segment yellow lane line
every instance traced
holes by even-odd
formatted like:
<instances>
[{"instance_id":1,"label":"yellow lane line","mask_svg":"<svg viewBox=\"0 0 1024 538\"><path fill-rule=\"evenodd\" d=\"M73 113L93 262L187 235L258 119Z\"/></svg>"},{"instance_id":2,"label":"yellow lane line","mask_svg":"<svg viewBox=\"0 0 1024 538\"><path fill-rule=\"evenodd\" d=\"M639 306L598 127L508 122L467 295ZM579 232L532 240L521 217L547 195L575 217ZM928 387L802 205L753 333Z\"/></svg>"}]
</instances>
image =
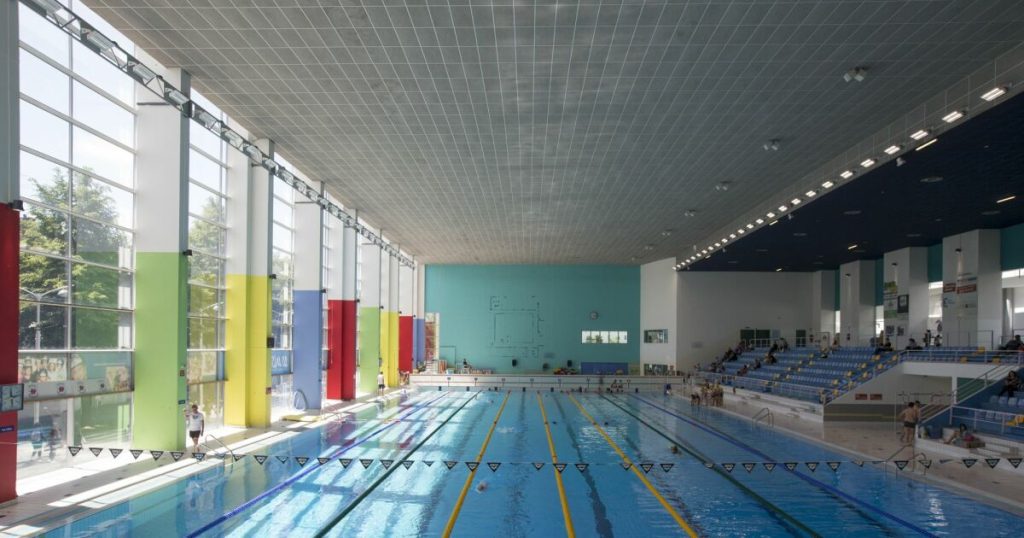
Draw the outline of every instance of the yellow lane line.
<instances>
[{"instance_id":1,"label":"yellow lane line","mask_svg":"<svg viewBox=\"0 0 1024 538\"><path fill-rule=\"evenodd\" d=\"M478 464L477 469L471 470L469 475L466 480L445 528L442 537L447 538L450 536L462 506L479 466L484 464L483 459L485 452L495 428L500 418L511 393L507 392L503 401L486 436L479 452L475 460Z\"/></svg>"},{"instance_id":2,"label":"yellow lane line","mask_svg":"<svg viewBox=\"0 0 1024 538\"><path fill-rule=\"evenodd\" d=\"M640 469L629 458L610 437L576 399L570 394L566 394L581 412L593 425L606 441L630 468L683 530L692 538L697 538L697 534L692 528L667 501L648 480Z\"/></svg>"},{"instance_id":3,"label":"yellow lane line","mask_svg":"<svg viewBox=\"0 0 1024 538\"><path fill-rule=\"evenodd\" d=\"M568 505L565 491L561 474L554 466L552 469L554 473L558 489L566 531L567 537L572 538L576 537ZM558 459L545 409L542 400L541 396L538 392L537 397L537 401L541 411L552 460L553 463L558 463Z\"/></svg>"}]
</instances>

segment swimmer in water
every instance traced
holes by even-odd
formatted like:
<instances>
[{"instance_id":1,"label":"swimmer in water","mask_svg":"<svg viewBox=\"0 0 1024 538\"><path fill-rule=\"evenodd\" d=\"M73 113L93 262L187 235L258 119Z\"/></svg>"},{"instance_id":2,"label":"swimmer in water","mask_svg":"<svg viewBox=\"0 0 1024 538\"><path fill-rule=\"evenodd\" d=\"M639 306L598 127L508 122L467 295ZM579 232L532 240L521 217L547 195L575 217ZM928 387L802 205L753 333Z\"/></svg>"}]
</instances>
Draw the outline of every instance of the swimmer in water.
<instances>
[{"instance_id":1,"label":"swimmer in water","mask_svg":"<svg viewBox=\"0 0 1024 538\"><path fill-rule=\"evenodd\" d=\"M488 485L486 481L482 481L477 484L476 488L475 488L478 493L482 493L483 492L487 489Z\"/></svg>"},{"instance_id":2,"label":"swimmer in water","mask_svg":"<svg viewBox=\"0 0 1024 538\"><path fill-rule=\"evenodd\" d=\"M678 454L679 452L679 450L678 446L674 445L672 445L670 449L670 451L674 454Z\"/></svg>"}]
</instances>

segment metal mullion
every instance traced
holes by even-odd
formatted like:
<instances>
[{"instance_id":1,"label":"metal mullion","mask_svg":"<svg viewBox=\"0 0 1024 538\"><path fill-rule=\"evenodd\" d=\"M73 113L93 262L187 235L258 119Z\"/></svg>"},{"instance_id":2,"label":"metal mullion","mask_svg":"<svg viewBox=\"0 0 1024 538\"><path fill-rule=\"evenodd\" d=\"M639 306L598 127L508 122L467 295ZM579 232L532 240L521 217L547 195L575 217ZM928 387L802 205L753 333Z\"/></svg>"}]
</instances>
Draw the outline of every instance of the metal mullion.
<instances>
[{"instance_id":1,"label":"metal mullion","mask_svg":"<svg viewBox=\"0 0 1024 538\"><path fill-rule=\"evenodd\" d=\"M48 161L59 166L68 168L77 173L88 176L91 178L96 179L107 185L112 186L135 195L137 191L132 187L127 187L120 183L88 170L81 168L28 146L20 145L21 150Z\"/></svg>"},{"instance_id":2,"label":"metal mullion","mask_svg":"<svg viewBox=\"0 0 1024 538\"><path fill-rule=\"evenodd\" d=\"M31 198L24 199L30 203L44 208L62 212L70 216L89 221L99 224L116 228L131 234L134 236L135 230L132 228L125 227L118 224L110 223L96 219L87 215L81 214L59 207L48 204L44 202L38 201Z\"/></svg>"},{"instance_id":3,"label":"metal mullion","mask_svg":"<svg viewBox=\"0 0 1024 538\"><path fill-rule=\"evenodd\" d=\"M69 61L72 67L67 67L60 64L29 44L19 40L19 47L65 75L81 83L93 91L133 114L137 113L136 108L126 104L118 98L76 72L73 67L74 51L73 44L70 44L73 40L69 39ZM73 96L73 91L68 94Z\"/></svg>"},{"instance_id":4,"label":"metal mullion","mask_svg":"<svg viewBox=\"0 0 1024 538\"><path fill-rule=\"evenodd\" d=\"M67 122L73 127L78 127L122 149L131 153L134 157L137 152L134 148L114 139L90 126L76 119L71 115L62 113L37 100L30 95L19 92L20 98L41 109ZM69 110L73 115L73 95L68 100L72 102Z\"/></svg>"},{"instance_id":5,"label":"metal mullion","mask_svg":"<svg viewBox=\"0 0 1024 538\"><path fill-rule=\"evenodd\" d=\"M226 225L209 219L200 215L189 212L188 214L189 216L197 219L209 224L213 225L226 231L227 227Z\"/></svg>"},{"instance_id":6,"label":"metal mullion","mask_svg":"<svg viewBox=\"0 0 1024 538\"><path fill-rule=\"evenodd\" d=\"M227 195L223 192L213 189L205 185L198 179L191 175L191 172L189 175L189 181L190 185L194 185L199 187L222 198L227 199Z\"/></svg>"},{"instance_id":7,"label":"metal mullion","mask_svg":"<svg viewBox=\"0 0 1024 538\"><path fill-rule=\"evenodd\" d=\"M127 273L134 274L134 269L107 265L84 260L77 259L66 255L54 255L53 253L36 250L29 248L22 248L19 252L37 255L69 262L77 263L94 267L103 268ZM67 275L70 279L70 268Z\"/></svg>"},{"instance_id":8,"label":"metal mullion","mask_svg":"<svg viewBox=\"0 0 1024 538\"><path fill-rule=\"evenodd\" d=\"M189 148L206 157L218 164L222 168L227 168L228 166L226 162L220 158L212 156L209 153L195 145L190 143ZM225 144L222 141L221 144Z\"/></svg>"},{"instance_id":9,"label":"metal mullion","mask_svg":"<svg viewBox=\"0 0 1024 538\"><path fill-rule=\"evenodd\" d=\"M226 261L227 257L224 255L214 254L200 248L190 247L194 252L217 259L221 261Z\"/></svg>"}]
</instances>

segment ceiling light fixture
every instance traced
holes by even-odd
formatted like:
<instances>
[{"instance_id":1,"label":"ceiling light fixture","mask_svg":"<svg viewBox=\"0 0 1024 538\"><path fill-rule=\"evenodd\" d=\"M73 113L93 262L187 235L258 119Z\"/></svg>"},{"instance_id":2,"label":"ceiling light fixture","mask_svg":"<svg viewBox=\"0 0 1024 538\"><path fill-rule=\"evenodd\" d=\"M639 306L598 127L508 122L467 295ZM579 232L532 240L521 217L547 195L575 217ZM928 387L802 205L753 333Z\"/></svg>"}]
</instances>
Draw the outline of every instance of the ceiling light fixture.
<instances>
[{"instance_id":1,"label":"ceiling light fixture","mask_svg":"<svg viewBox=\"0 0 1024 538\"><path fill-rule=\"evenodd\" d=\"M154 72L146 66L140 63L134 63L129 66L130 71L145 85L150 83L157 76Z\"/></svg>"},{"instance_id":2,"label":"ceiling light fixture","mask_svg":"<svg viewBox=\"0 0 1024 538\"><path fill-rule=\"evenodd\" d=\"M732 233L729 236L730 239L734 239L736 238L736 234ZM742 232L743 231L739 232L742 233Z\"/></svg>"},{"instance_id":3,"label":"ceiling light fixture","mask_svg":"<svg viewBox=\"0 0 1024 538\"><path fill-rule=\"evenodd\" d=\"M101 33L94 29L88 29L83 32L87 41L102 52L110 51L115 45L113 41L112 41Z\"/></svg>"},{"instance_id":4,"label":"ceiling light fixture","mask_svg":"<svg viewBox=\"0 0 1024 538\"><path fill-rule=\"evenodd\" d=\"M778 208L780 212L784 212L788 210L788 207L785 205L780 205L779 208Z\"/></svg>"},{"instance_id":5,"label":"ceiling light fixture","mask_svg":"<svg viewBox=\"0 0 1024 538\"><path fill-rule=\"evenodd\" d=\"M764 220L759 218L755 220L755 221L757 225L762 225L764 222Z\"/></svg>"},{"instance_id":6,"label":"ceiling light fixture","mask_svg":"<svg viewBox=\"0 0 1024 538\"><path fill-rule=\"evenodd\" d=\"M253 160L259 161L262 155L262 153L259 148L252 144L248 144L250 145L245 146L242 151Z\"/></svg>"},{"instance_id":7,"label":"ceiling light fixture","mask_svg":"<svg viewBox=\"0 0 1024 538\"><path fill-rule=\"evenodd\" d=\"M873 158L868 158L866 159L860 163L862 167L867 168L869 168L875 164L876 162Z\"/></svg>"},{"instance_id":8,"label":"ceiling light fixture","mask_svg":"<svg viewBox=\"0 0 1024 538\"><path fill-rule=\"evenodd\" d=\"M1010 195L1001 199L997 200L996 204L1000 204L1013 200L1016 196L1014 195Z\"/></svg>"},{"instance_id":9,"label":"ceiling light fixture","mask_svg":"<svg viewBox=\"0 0 1024 538\"><path fill-rule=\"evenodd\" d=\"M884 152L889 155L893 155L899 152L902 148L902 146L898 145L892 145L886 148L885 148Z\"/></svg>"},{"instance_id":10,"label":"ceiling light fixture","mask_svg":"<svg viewBox=\"0 0 1024 538\"><path fill-rule=\"evenodd\" d=\"M208 129L213 129L216 124L218 120L213 115L206 111L202 109L196 108L195 117Z\"/></svg>"},{"instance_id":11,"label":"ceiling light fixture","mask_svg":"<svg viewBox=\"0 0 1024 538\"><path fill-rule=\"evenodd\" d=\"M173 88L169 87L165 89L165 94L166 98L178 106L184 106L188 101L189 103L189 98L179 91Z\"/></svg>"},{"instance_id":12,"label":"ceiling light fixture","mask_svg":"<svg viewBox=\"0 0 1024 538\"><path fill-rule=\"evenodd\" d=\"M62 9L62 7L59 3L54 0L33 0L33 4L34 3L45 11L50 14L54 13Z\"/></svg>"},{"instance_id":13,"label":"ceiling light fixture","mask_svg":"<svg viewBox=\"0 0 1024 538\"><path fill-rule=\"evenodd\" d=\"M775 220L771 222L770 221L769 226L773 226L779 222L778 220Z\"/></svg>"},{"instance_id":14,"label":"ceiling light fixture","mask_svg":"<svg viewBox=\"0 0 1024 538\"><path fill-rule=\"evenodd\" d=\"M750 223L749 223L744 226L748 229L752 229L754 228L754 224Z\"/></svg>"},{"instance_id":15,"label":"ceiling light fixture","mask_svg":"<svg viewBox=\"0 0 1024 538\"><path fill-rule=\"evenodd\" d=\"M808 190L810 191L805 192L805 196L809 198L813 198L817 194L816 191L812 190Z\"/></svg>"},{"instance_id":16,"label":"ceiling light fixture","mask_svg":"<svg viewBox=\"0 0 1024 538\"><path fill-rule=\"evenodd\" d=\"M731 183L727 181L724 181L719 183L715 186L715 190L720 191L728 191L731 185Z\"/></svg>"},{"instance_id":17,"label":"ceiling light fixture","mask_svg":"<svg viewBox=\"0 0 1024 538\"><path fill-rule=\"evenodd\" d=\"M848 245L848 250L852 250L851 251L857 248L858 246L857 244L853 244L849 246Z\"/></svg>"},{"instance_id":18,"label":"ceiling light fixture","mask_svg":"<svg viewBox=\"0 0 1024 538\"><path fill-rule=\"evenodd\" d=\"M938 141L938 138L934 138L915 148L915 151L919 151L930 146L934 144Z\"/></svg>"},{"instance_id":19,"label":"ceiling light fixture","mask_svg":"<svg viewBox=\"0 0 1024 538\"><path fill-rule=\"evenodd\" d=\"M720 248L721 247L721 243L719 242L717 242L713 245L717 248Z\"/></svg>"},{"instance_id":20,"label":"ceiling light fixture","mask_svg":"<svg viewBox=\"0 0 1024 538\"><path fill-rule=\"evenodd\" d=\"M778 151L780 148L779 139L770 139L763 144L763 149L766 151Z\"/></svg>"},{"instance_id":21,"label":"ceiling light fixture","mask_svg":"<svg viewBox=\"0 0 1024 538\"><path fill-rule=\"evenodd\" d=\"M828 189L834 186L833 182L829 180L827 180L821 184L822 188L827 189Z\"/></svg>"},{"instance_id":22,"label":"ceiling light fixture","mask_svg":"<svg viewBox=\"0 0 1024 538\"><path fill-rule=\"evenodd\" d=\"M769 212L765 215L770 219L772 219L776 217L775 213L771 212Z\"/></svg>"},{"instance_id":23,"label":"ceiling light fixture","mask_svg":"<svg viewBox=\"0 0 1024 538\"><path fill-rule=\"evenodd\" d=\"M850 170L846 170L842 172L841 171L840 176L844 179L848 179L854 175L854 172Z\"/></svg>"},{"instance_id":24,"label":"ceiling light fixture","mask_svg":"<svg viewBox=\"0 0 1024 538\"><path fill-rule=\"evenodd\" d=\"M791 205L795 206L801 203L802 202L799 198L795 198L790 201Z\"/></svg>"},{"instance_id":25,"label":"ceiling light fixture","mask_svg":"<svg viewBox=\"0 0 1024 538\"><path fill-rule=\"evenodd\" d=\"M740 228L738 229L737 230L737 234L742 235L746 233L745 229L744 228Z\"/></svg>"},{"instance_id":26,"label":"ceiling light fixture","mask_svg":"<svg viewBox=\"0 0 1024 538\"><path fill-rule=\"evenodd\" d=\"M843 74L843 80L848 83L854 81L858 82L862 82L866 78L867 68L862 66L858 66L851 69Z\"/></svg>"},{"instance_id":27,"label":"ceiling light fixture","mask_svg":"<svg viewBox=\"0 0 1024 538\"><path fill-rule=\"evenodd\" d=\"M697 211L694 209L689 209L683 212L684 217L693 217L696 215Z\"/></svg>"},{"instance_id":28,"label":"ceiling light fixture","mask_svg":"<svg viewBox=\"0 0 1024 538\"><path fill-rule=\"evenodd\" d=\"M951 112L941 118L947 123L953 123L960 119L964 117L964 111L957 110Z\"/></svg>"},{"instance_id":29,"label":"ceiling light fixture","mask_svg":"<svg viewBox=\"0 0 1024 538\"><path fill-rule=\"evenodd\" d=\"M776 269L775 272L781 272L783 269L780 267Z\"/></svg>"},{"instance_id":30,"label":"ceiling light fixture","mask_svg":"<svg viewBox=\"0 0 1024 538\"><path fill-rule=\"evenodd\" d=\"M911 134L910 137L915 140L920 140L928 136L930 133L928 130L922 129Z\"/></svg>"},{"instance_id":31,"label":"ceiling light fixture","mask_svg":"<svg viewBox=\"0 0 1024 538\"><path fill-rule=\"evenodd\" d=\"M1000 86L992 89L988 91L981 95L982 99L990 102L1002 96L1006 93L1007 89L1005 86Z\"/></svg>"},{"instance_id":32,"label":"ceiling light fixture","mask_svg":"<svg viewBox=\"0 0 1024 538\"><path fill-rule=\"evenodd\" d=\"M243 142L243 138L237 132L233 131L226 127L221 128L221 133L224 139L228 141L231 145L235 147L239 147Z\"/></svg>"}]
</instances>

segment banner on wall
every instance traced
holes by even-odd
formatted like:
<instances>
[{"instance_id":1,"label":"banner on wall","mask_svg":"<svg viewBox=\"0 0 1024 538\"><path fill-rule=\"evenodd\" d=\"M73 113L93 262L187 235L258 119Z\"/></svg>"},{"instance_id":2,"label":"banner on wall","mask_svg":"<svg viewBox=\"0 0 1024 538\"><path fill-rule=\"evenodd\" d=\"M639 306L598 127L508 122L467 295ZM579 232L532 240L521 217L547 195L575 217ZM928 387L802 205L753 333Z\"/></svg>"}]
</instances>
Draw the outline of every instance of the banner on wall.
<instances>
[{"instance_id":1,"label":"banner on wall","mask_svg":"<svg viewBox=\"0 0 1024 538\"><path fill-rule=\"evenodd\" d=\"M116 351L98 351L97 352L38 354L22 354L19 358L19 382L24 383L24 395L26 401L127 391L132 390L131 353Z\"/></svg>"},{"instance_id":2,"label":"banner on wall","mask_svg":"<svg viewBox=\"0 0 1024 538\"><path fill-rule=\"evenodd\" d=\"M955 295L956 293L956 305L957 317L962 320L971 320L977 318L978 299L977 292L977 276L972 273L961 273L957 276Z\"/></svg>"}]
</instances>

